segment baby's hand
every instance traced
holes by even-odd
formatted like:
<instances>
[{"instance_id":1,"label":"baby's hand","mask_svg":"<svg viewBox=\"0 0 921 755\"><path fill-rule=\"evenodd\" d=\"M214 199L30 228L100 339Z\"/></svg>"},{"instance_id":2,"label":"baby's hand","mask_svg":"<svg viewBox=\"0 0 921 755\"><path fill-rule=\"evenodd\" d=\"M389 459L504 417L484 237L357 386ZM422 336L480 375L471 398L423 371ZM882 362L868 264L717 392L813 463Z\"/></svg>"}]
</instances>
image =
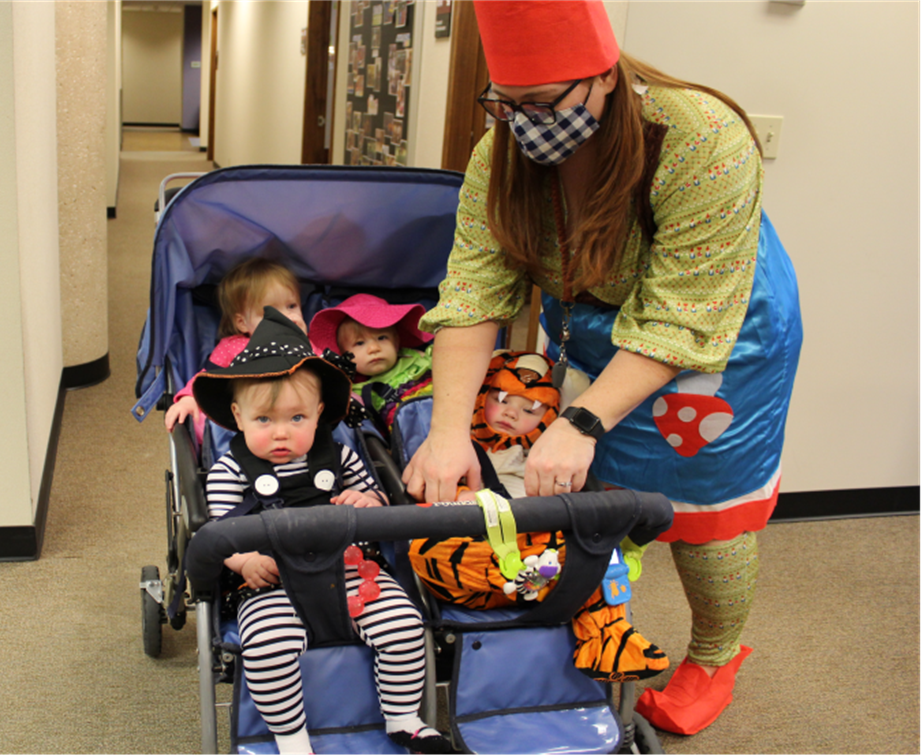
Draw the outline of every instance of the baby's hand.
<instances>
[{"instance_id":1,"label":"baby's hand","mask_svg":"<svg viewBox=\"0 0 921 755\"><path fill-rule=\"evenodd\" d=\"M279 571L276 562L272 557L256 552L243 563L240 573L249 587L256 589L279 584Z\"/></svg>"},{"instance_id":2,"label":"baby's hand","mask_svg":"<svg viewBox=\"0 0 921 755\"><path fill-rule=\"evenodd\" d=\"M192 396L183 396L181 399L170 406L167 411L165 417L165 423L167 431L171 432L176 424L184 422L191 413L197 423L200 412L200 410L196 401Z\"/></svg>"},{"instance_id":3,"label":"baby's hand","mask_svg":"<svg viewBox=\"0 0 921 755\"><path fill-rule=\"evenodd\" d=\"M375 507L379 507L383 505L380 499L375 496L365 494L357 490L346 490L338 495L331 498L331 503L338 505L351 505L357 508Z\"/></svg>"}]
</instances>

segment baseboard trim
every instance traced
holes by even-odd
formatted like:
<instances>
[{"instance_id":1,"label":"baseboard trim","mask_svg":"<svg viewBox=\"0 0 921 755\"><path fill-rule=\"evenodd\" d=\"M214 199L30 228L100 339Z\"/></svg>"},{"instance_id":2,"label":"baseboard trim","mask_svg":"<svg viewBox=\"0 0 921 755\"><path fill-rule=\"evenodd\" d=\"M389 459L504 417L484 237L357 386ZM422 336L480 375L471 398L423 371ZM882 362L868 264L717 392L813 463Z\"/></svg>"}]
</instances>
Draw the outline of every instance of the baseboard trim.
<instances>
[{"instance_id":1,"label":"baseboard trim","mask_svg":"<svg viewBox=\"0 0 921 755\"><path fill-rule=\"evenodd\" d=\"M107 352L103 357L87 363L65 367L62 376L64 387L68 390L90 387L106 380L110 375L109 355Z\"/></svg>"},{"instance_id":2,"label":"baseboard trim","mask_svg":"<svg viewBox=\"0 0 921 755\"><path fill-rule=\"evenodd\" d=\"M916 486L780 493L771 522L811 521L831 519L920 514L921 487Z\"/></svg>"},{"instance_id":3,"label":"baseboard trim","mask_svg":"<svg viewBox=\"0 0 921 755\"><path fill-rule=\"evenodd\" d=\"M131 127L141 127L164 128L173 128L181 130L181 125L178 123L143 122L123 122L122 126Z\"/></svg>"},{"instance_id":4,"label":"baseboard trim","mask_svg":"<svg viewBox=\"0 0 921 755\"><path fill-rule=\"evenodd\" d=\"M42 550L47 517L61 429L66 392L62 371L48 443L36 509L35 522L33 526L0 527L0 561L30 561L39 559Z\"/></svg>"}]
</instances>

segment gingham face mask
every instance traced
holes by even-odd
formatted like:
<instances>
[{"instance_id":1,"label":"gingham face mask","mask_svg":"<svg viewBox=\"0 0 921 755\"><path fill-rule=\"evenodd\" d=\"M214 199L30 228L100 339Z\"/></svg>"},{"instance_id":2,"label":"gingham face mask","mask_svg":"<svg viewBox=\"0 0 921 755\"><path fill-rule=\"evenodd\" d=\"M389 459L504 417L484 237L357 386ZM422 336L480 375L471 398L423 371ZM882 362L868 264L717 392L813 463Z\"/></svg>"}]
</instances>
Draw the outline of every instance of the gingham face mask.
<instances>
[{"instance_id":1,"label":"gingham face mask","mask_svg":"<svg viewBox=\"0 0 921 755\"><path fill-rule=\"evenodd\" d=\"M600 123L593 117L584 104L584 102L556 112L556 122L551 124L535 124L521 112L516 113L511 125L517 143L524 155L537 163L548 166L559 165L567 159L600 127Z\"/></svg>"}]
</instances>

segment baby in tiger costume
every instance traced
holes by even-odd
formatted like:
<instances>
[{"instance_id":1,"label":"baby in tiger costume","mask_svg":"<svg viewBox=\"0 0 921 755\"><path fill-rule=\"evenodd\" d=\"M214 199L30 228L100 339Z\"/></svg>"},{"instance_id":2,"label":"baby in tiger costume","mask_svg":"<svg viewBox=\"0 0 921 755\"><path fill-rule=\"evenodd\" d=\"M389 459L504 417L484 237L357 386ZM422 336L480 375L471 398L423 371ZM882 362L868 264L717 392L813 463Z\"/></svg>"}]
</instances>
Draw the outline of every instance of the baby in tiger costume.
<instances>
[{"instance_id":1,"label":"baby in tiger costume","mask_svg":"<svg viewBox=\"0 0 921 755\"><path fill-rule=\"evenodd\" d=\"M529 352L495 352L475 404L471 433L480 462L485 487L507 498L524 498L524 468L528 451L547 426L559 416L560 395L551 378L552 363L542 355ZM512 582L501 573L495 553L484 537L457 537L444 540L416 539L410 545L410 559L415 571L438 599L480 610L526 604L533 600L542 600L555 585L555 581L534 580L523 574ZM669 667L665 653L641 636L625 619L625 605L611 606L606 602L600 585L571 621L577 640L574 665L592 678L608 683L650 678ZM524 564L565 563L565 541L562 532L518 534L517 543ZM471 499L474 493L461 487L458 499Z\"/></svg>"}]
</instances>

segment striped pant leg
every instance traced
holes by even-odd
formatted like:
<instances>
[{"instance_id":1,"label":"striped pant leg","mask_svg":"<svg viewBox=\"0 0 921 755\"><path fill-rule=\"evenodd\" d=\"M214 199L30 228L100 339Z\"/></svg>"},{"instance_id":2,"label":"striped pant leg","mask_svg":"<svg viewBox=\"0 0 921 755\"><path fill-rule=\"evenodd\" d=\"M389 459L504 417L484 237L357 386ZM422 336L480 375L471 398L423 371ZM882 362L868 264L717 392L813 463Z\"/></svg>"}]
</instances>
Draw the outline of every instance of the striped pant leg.
<instances>
[{"instance_id":1,"label":"striped pant leg","mask_svg":"<svg viewBox=\"0 0 921 755\"><path fill-rule=\"evenodd\" d=\"M273 734L290 734L307 726L303 703L301 673L298 659L307 647L307 633L284 590L279 589L255 596L241 604L238 614L243 663L247 685L256 707Z\"/></svg>"},{"instance_id":2,"label":"striped pant leg","mask_svg":"<svg viewBox=\"0 0 921 755\"><path fill-rule=\"evenodd\" d=\"M384 719L417 714L421 703L425 676L424 630L421 615L400 585L386 572L381 571L376 580L381 589L381 594L376 600L367 602L361 615L354 620L361 640L375 651L375 677ZM355 594L362 581L355 566L346 566L346 588L349 595Z\"/></svg>"}]
</instances>

